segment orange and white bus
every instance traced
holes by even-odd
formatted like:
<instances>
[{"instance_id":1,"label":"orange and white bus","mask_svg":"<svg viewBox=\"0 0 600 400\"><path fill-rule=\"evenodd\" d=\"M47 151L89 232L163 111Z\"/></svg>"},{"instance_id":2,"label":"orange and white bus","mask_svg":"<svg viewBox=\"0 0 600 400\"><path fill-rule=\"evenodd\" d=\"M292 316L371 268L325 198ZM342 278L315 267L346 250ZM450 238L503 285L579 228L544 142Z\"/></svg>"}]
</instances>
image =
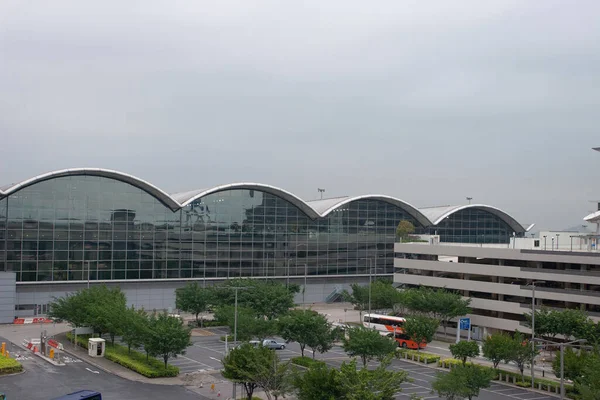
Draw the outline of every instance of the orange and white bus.
<instances>
[{"instance_id":1,"label":"orange and white bus","mask_svg":"<svg viewBox=\"0 0 600 400\"><path fill-rule=\"evenodd\" d=\"M403 333L402 327L406 319L399 317L385 315L368 313L363 316L363 325L365 328L369 328L378 330L382 335L386 335L390 333Z\"/></svg>"}]
</instances>

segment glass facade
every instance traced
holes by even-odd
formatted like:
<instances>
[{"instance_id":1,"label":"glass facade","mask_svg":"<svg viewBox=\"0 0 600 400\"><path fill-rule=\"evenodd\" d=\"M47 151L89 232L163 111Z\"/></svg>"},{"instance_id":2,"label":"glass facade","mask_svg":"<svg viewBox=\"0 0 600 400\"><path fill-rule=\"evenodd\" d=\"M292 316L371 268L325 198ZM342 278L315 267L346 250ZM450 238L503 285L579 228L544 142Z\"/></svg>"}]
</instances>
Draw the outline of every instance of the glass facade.
<instances>
[{"instance_id":1,"label":"glass facade","mask_svg":"<svg viewBox=\"0 0 600 400\"><path fill-rule=\"evenodd\" d=\"M254 190L232 189L214 193L198 199L178 210L174 211L140 188L111 178L88 175L75 175L54 178L36 183L0 199L0 270L16 271L18 281L71 281L94 280L254 277L278 276L329 275L368 274L370 265L374 274L392 274L393 269L395 230L400 220L409 220L422 232L424 227L402 209L385 201L362 199L340 206L325 217L311 219L292 204L272 194Z\"/></svg>"},{"instance_id":2,"label":"glass facade","mask_svg":"<svg viewBox=\"0 0 600 400\"><path fill-rule=\"evenodd\" d=\"M466 243L508 243L513 234L513 229L505 222L495 215L482 209L474 208L466 208L452 214L436 225L428 228L429 234L439 234L441 242ZM517 232L518 236L522 236L522 232Z\"/></svg>"}]
</instances>

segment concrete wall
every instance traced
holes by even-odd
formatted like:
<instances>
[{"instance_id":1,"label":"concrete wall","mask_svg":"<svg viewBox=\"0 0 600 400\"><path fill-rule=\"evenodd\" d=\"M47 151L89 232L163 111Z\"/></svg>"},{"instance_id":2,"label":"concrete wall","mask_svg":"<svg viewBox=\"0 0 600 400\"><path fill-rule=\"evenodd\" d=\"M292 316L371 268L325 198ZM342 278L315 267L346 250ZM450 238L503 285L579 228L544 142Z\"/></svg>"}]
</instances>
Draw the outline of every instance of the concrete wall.
<instances>
[{"instance_id":1,"label":"concrete wall","mask_svg":"<svg viewBox=\"0 0 600 400\"><path fill-rule=\"evenodd\" d=\"M188 281L173 281L166 280L154 282L132 282L106 283L108 287L120 287L126 295L128 304L137 307L143 307L147 310L162 310L175 309L175 290L186 285ZM302 304L304 299L307 304L324 302L327 297L335 290L349 289L352 283L368 284L368 277L344 276L330 276L326 277L307 277L307 291L296 294L294 302ZM68 293L73 292L87 287L87 282L82 283L56 284L18 284L16 292L16 304L46 305L56 297L61 297ZM304 278L291 278L290 283L304 285ZM25 311L18 316L31 316L31 312ZM220 281L212 281L206 285L218 283ZM281 282L286 283L285 278ZM11 322L14 315L11 315Z\"/></svg>"},{"instance_id":2,"label":"concrete wall","mask_svg":"<svg viewBox=\"0 0 600 400\"><path fill-rule=\"evenodd\" d=\"M16 274L13 272L0 272L0 323L11 323L14 321L15 313L16 291Z\"/></svg>"}]
</instances>

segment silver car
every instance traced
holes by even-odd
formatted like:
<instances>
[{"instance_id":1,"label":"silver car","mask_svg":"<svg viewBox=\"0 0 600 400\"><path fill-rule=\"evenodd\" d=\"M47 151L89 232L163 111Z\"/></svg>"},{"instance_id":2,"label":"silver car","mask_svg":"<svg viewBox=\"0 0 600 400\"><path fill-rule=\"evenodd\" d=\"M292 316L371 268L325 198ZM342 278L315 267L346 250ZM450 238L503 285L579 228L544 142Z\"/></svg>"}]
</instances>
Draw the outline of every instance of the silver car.
<instances>
[{"instance_id":1,"label":"silver car","mask_svg":"<svg viewBox=\"0 0 600 400\"><path fill-rule=\"evenodd\" d=\"M277 341L273 339L266 339L261 342L256 340L248 342L255 347L261 345L270 349L277 349L281 350L286 348L285 344Z\"/></svg>"}]
</instances>

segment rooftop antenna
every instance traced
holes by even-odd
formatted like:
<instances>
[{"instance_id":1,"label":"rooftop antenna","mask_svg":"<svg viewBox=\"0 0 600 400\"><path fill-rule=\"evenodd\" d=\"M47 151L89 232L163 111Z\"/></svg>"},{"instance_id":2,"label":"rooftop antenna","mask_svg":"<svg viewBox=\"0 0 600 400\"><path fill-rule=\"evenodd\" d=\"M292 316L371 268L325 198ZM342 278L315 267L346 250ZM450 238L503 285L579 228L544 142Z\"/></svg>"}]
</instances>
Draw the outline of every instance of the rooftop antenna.
<instances>
[{"instance_id":1,"label":"rooftop antenna","mask_svg":"<svg viewBox=\"0 0 600 400\"><path fill-rule=\"evenodd\" d=\"M318 192L320 192L320 197L322 201L323 198L323 194L325 191L326 190L322 188L318 188Z\"/></svg>"},{"instance_id":2,"label":"rooftop antenna","mask_svg":"<svg viewBox=\"0 0 600 400\"><path fill-rule=\"evenodd\" d=\"M467 200L470 205L471 203L471 199L472 201L473 197L466 197L466 201Z\"/></svg>"}]
</instances>

